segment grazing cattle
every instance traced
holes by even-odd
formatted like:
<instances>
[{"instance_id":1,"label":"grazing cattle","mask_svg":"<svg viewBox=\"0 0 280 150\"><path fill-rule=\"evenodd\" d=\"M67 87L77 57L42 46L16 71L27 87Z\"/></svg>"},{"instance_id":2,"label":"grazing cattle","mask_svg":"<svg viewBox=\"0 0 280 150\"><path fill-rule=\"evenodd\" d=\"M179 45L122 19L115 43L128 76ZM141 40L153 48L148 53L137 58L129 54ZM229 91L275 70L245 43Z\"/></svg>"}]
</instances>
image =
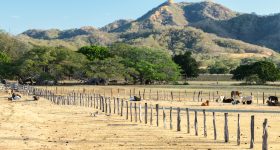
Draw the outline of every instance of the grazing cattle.
<instances>
[{"instance_id":1,"label":"grazing cattle","mask_svg":"<svg viewBox=\"0 0 280 150\"><path fill-rule=\"evenodd\" d=\"M18 93L12 93L12 98L11 96L12 100L17 100L21 99L22 96Z\"/></svg>"},{"instance_id":2,"label":"grazing cattle","mask_svg":"<svg viewBox=\"0 0 280 150\"><path fill-rule=\"evenodd\" d=\"M241 100L243 104L250 104L248 105L252 104L254 97L252 96L243 96L245 97L241 97Z\"/></svg>"},{"instance_id":3,"label":"grazing cattle","mask_svg":"<svg viewBox=\"0 0 280 150\"><path fill-rule=\"evenodd\" d=\"M40 97L38 96L33 96L34 101L38 101Z\"/></svg>"},{"instance_id":4,"label":"grazing cattle","mask_svg":"<svg viewBox=\"0 0 280 150\"><path fill-rule=\"evenodd\" d=\"M201 104L201 106L209 106L209 100L207 100L207 101Z\"/></svg>"},{"instance_id":5,"label":"grazing cattle","mask_svg":"<svg viewBox=\"0 0 280 150\"><path fill-rule=\"evenodd\" d=\"M141 98L140 98L136 96L132 96L131 98L130 96L130 101L141 101Z\"/></svg>"},{"instance_id":6,"label":"grazing cattle","mask_svg":"<svg viewBox=\"0 0 280 150\"><path fill-rule=\"evenodd\" d=\"M234 99L230 98L229 99L225 99L224 98L223 103L232 103L233 100L234 102Z\"/></svg>"},{"instance_id":7,"label":"grazing cattle","mask_svg":"<svg viewBox=\"0 0 280 150\"><path fill-rule=\"evenodd\" d=\"M278 103L278 97L276 96L269 96L269 97L267 102L269 106L276 106Z\"/></svg>"},{"instance_id":8,"label":"grazing cattle","mask_svg":"<svg viewBox=\"0 0 280 150\"><path fill-rule=\"evenodd\" d=\"M225 96L219 96L216 100L216 102L222 102L225 98Z\"/></svg>"},{"instance_id":9,"label":"grazing cattle","mask_svg":"<svg viewBox=\"0 0 280 150\"><path fill-rule=\"evenodd\" d=\"M238 100L234 100L233 102L232 100L232 105L236 105L240 103L240 101Z\"/></svg>"},{"instance_id":10,"label":"grazing cattle","mask_svg":"<svg viewBox=\"0 0 280 150\"><path fill-rule=\"evenodd\" d=\"M237 96L240 97L242 93L239 91L232 91L231 94L231 98L236 98Z\"/></svg>"}]
</instances>

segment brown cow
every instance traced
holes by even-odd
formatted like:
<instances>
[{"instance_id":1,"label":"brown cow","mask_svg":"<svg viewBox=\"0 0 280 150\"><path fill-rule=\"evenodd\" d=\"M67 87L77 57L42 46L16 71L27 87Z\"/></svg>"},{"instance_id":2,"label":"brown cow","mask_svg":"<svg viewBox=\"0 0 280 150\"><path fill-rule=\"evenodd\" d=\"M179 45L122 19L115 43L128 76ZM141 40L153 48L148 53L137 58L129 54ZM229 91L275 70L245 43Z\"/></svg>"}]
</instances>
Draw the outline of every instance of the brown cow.
<instances>
[{"instance_id":1,"label":"brown cow","mask_svg":"<svg viewBox=\"0 0 280 150\"><path fill-rule=\"evenodd\" d=\"M201 106L209 106L209 100L207 100L207 101L201 104Z\"/></svg>"},{"instance_id":2,"label":"brown cow","mask_svg":"<svg viewBox=\"0 0 280 150\"><path fill-rule=\"evenodd\" d=\"M232 91L231 94L231 98L236 98L236 96L240 97L242 93L243 92L237 91Z\"/></svg>"}]
</instances>

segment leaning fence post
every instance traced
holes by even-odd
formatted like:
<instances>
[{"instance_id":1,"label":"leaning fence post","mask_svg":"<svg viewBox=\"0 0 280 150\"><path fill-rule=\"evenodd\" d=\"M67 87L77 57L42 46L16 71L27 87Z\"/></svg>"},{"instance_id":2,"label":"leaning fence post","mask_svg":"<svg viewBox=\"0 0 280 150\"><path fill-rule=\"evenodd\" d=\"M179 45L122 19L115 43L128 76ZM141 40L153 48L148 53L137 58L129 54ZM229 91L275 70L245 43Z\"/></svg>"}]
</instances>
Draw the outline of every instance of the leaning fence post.
<instances>
[{"instance_id":1,"label":"leaning fence post","mask_svg":"<svg viewBox=\"0 0 280 150\"><path fill-rule=\"evenodd\" d=\"M213 112L213 121L214 135L214 140L217 140L217 136L216 125L216 118L215 120L216 116L215 118L215 112Z\"/></svg>"},{"instance_id":2,"label":"leaning fence post","mask_svg":"<svg viewBox=\"0 0 280 150\"><path fill-rule=\"evenodd\" d=\"M197 115L197 111L195 111L195 115L194 124L195 132L195 136L198 136L198 128Z\"/></svg>"},{"instance_id":3,"label":"leaning fence post","mask_svg":"<svg viewBox=\"0 0 280 150\"><path fill-rule=\"evenodd\" d=\"M189 108L186 108L187 120L187 133L190 133L190 126L189 113Z\"/></svg>"},{"instance_id":4,"label":"leaning fence post","mask_svg":"<svg viewBox=\"0 0 280 150\"><path fill-rule=\"evenodd\" d=\"M181 131L181 122L180 113L180 109L178 106L177 111L177 131Z\"/></svg>"},{"instance_id":5,"label":"leaning fence post","mask_svg":"<svg viewBox=\"0 0 280 150\"><path fill-rule=\"evenodd\" d=\"M203 110L203 114L204 122L204 137L207 137L207 133L206 120L206 115L205 110Z\"/></svg>"},{"instance_id":6,"label":"leaning fence post","mask_svg":"<svg viewBox=\"0 0 280 150\"><path fill-rule=\"evenodd\" d=\"M241 135L240 126L240 114L238 114L237 127L237 145L240 145L240 133Z\"/></svg>"},{"instance_id":7,"label":"leaning fence post","mask_svg":"<svg viewBox=\"0 0 280 150\"><path fill-rule=\"evenodd\" d=\"M173 128L172 119L173 121L172 116L172 109L174 108L170 107L170 130L174 129Z\"/></svg>"},{"instance_id":8,"label":"leaning fence post","mask_svg":"<svg viewBox=\"0 0 280 150\"><path fill-rule=\"evenodd\" d=\"M159 125L159 106L160 105L156 104L156 120L157 128Z\"/></svg>"},{"instance_id":9,"label":"leaning fence post","mask_svg":"<svg viewBox=\"0 0 280 150\"><path fill-rule=\"evenodd\" d=\"M252 115L251 118L251 134L250 147L252 150L254 147L254 115Z\"/></svg>"},{"instance_id":10,"label":"leaning fence post","mask_svg":"<svg viewBox=\"0 0 280 150\"><path fill-rule=\"evenodd\" d=\"M263 125L263 132L262 141L263 139L262 144L262 150L268 150L268 130L267 132L268 125L268 121L269 120L265 119Z\"/></svg>"},{"instance_id":11,"label":"leaning fence post","mask_svg":"<svg viewBox=\"0 0 280 150\"><path fill-rule=\"evenodd\" d=\"M165 108L163 106L163 119L164 129L166 129L166 119Z\"/></svg>"},{"instance_id":12,"label":"leaning fence post","mask_svg":"<svg viewBox=\"0 0 280 150\"><path fill-rule=\"evenodd\" d=\"M224 138L226 143L229 142L229 138L228 127L228 113L223 114L225 115L225 119L224 130Z\"/></svg>"}]
</instances>

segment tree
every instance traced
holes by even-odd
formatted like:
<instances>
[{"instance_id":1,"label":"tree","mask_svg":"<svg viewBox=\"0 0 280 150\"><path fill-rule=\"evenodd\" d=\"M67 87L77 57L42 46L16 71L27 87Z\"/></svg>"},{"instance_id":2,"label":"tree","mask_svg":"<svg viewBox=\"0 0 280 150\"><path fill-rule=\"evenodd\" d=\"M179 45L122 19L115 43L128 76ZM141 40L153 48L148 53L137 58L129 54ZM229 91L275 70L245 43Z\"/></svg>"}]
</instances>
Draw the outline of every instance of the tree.
<instances>
[{"instance_id":1,"label":"tree","mask_svg":"<svg viewBox=\"0 0 280 150\"><path fill-rule=\"evenodd\" d=\"M17 73L20 77L25 78L30 78L30 77L38 81L39 82L45 80L56 80L54 81L60 80L67 76L68 77L74 76L76 74L82 74L82 72L84 72L83 66L84 67L87 59L81 54L74 52L73 51L61 48L43 47L35 47L22 56L17 63Z\"/></svg>"},{"instance_id":2,"label":"tree","mask_svg":"<svg viewBox=\"0 0 280 150\"><path fill-rule=\"evenodd\" d=\"M192 53L187 51L183 54L175 55L173 58L174 62L180 66L182 70L182 72L181 73L185 75L185 80L189 77L198 77L199 75L199 66L197 62L193 57L192 59Z\"/></svg>"},{"instance_id":3,"label":"tree","mask_svg":"<svg viewBox=\"0 0 280 150\"><path fill-rule=\"evenodd\" d=\"M96 59L92 61L87 64L87 68L88 68L86 72L87 77L101 78L106 80L115 79L124 79L126 76L126 70L125 66L121 63L122 59L123 58L117 57L110 57L112 58L107 58L103 60L97 59Z\"/></svg>"},{"instance_id":4,"label":"tree","mask_svg":"<svg viewBox=\"0 0 280 150\"><path fill-rule=\"evenodd\" d=\"M92 45L94 46L85 46L79 49L78 52L79 53L81 53L85 55L90 61L94 61L96 59L103 60L111 56L110 55L108 48L107 47Z\"/></svg>"},{"instance_id":5,"label":"tree","mask_svg":"<svg viewBox=\"0 0 280 150\"><path fill-rule=\"evenodd\" d=\"M178 79L180 72L179 67L173 62L171 57L167 52L160 50L147 48L145 47L134 47L124 44L115 44L110 47L110 51L113 55L118 56L123 58L122 62L127 69L128 67L127 74L128 74L134 79L134 83L139 82L142 84L147 84L156 81L162 82L165 81L174 81Z\"/></svg>"},{"instance_id":6,"label":"tree","mask_svg":"<svg viewBox=\"0 0 280 150\"><path fill-rule=\"evenodd\" d=\"M259 61L252 64L242 65L238 67L230 73L234 74L233 75L233 79L239 80L243 80L247 78L248 81L252 82L252 79L256 80L255 82L258 84L264 84L268 81L272 81L272 82L276 81L280 79L280 72L278 68L276 67L274 63L267 61Z\"/></svg>"}]
</instances>

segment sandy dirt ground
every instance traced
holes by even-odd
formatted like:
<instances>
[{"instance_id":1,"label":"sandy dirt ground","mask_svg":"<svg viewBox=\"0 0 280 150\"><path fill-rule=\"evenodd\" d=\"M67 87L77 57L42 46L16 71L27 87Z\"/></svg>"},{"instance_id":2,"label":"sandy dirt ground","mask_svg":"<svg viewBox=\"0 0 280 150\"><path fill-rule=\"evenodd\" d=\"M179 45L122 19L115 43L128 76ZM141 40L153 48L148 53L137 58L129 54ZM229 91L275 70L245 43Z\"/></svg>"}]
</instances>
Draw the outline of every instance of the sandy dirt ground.
<instances>
[{"instance_id":1,"label":"sandy dirt ground","mask_svg":"<svg viewBox=\"0 0 280 150\"><path fill-rule=\"evenodd\" d=\"M164 129L161 117L159 127L156 127L155 112L153 110L153 125L147 125L134 121L126 120L125 116L121 117L117 115L107 115L96 109L76 106L57 106L44 99L40 99L40 101L32 101L30 97L25 97L21 100L16 102L7 101L7 95L0 93L0 140L0 149L6 150L21 149L46 149L59 150L64 149L68 150L109 149L220 149L249 149L249 127L250 123L249 119L251 114L241 114L241 146L236 146L236 114L229 114L229 123L230 143L223 143L223 113L217 114L217 124L218 140L214 142L211 114L207 112L207 125L208 137L203 137L203 128L202 115L200 112L198 117L199 133L199 137L194 136L193 117L193 113L191 112L191 134L186 134L186 118L184 112L182 112L182 132L176 132L176 110L173 111L173 130L169 130L169 117L167 117L168 127ZM261 114L256 114L256 128L255 149L261 149L262 122L264 118L269 118L269 149L277 149L280 145L279 115ZM98 111L96 116L91 115ZM162 117L162 110L159 115Z\"/></svg>"}]
</instances>

